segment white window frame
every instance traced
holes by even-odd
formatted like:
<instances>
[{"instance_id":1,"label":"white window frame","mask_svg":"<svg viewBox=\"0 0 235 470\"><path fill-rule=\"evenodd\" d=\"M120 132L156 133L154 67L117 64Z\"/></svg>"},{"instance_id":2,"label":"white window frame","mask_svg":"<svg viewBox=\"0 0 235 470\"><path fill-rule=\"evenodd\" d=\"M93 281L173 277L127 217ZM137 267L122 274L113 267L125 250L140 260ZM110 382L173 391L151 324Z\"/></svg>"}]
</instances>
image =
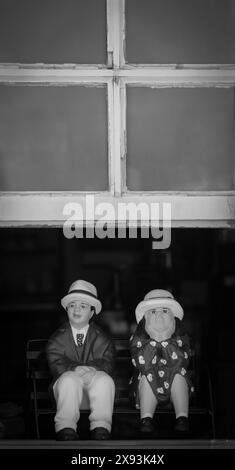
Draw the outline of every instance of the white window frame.
<instances>
[{"instance_id":1,"label":"white window frame","mask_svg":"<svg viewBox=\"0 0 235 470\"><path fill-rule=\"evenodd\" d=\"M235 227L235 191L128 191L126 185L126 85L157 87L171 87L216 87L229 88L235 86L235 66L231 64L203 64L199 65L187 64L183 65L179 68L176 64L128 64L125 60L125 0L106 0L107 26L107 64L90 65L84 64L0 64L0 84L28 86L34 84L42 86L94 86L107 85L107 91L109 188L107 191L91 191L87 192L77 191L16 191L0 191L0 226L8 227L21 226L53 226L61 227L65 220L63 213L64 205L68 202L78 202L83 205L87 194L94 194L95 203L111 202L115 209L119 202L130 202L141 203L144 199L148 202L170 202L172 206L172 227Z\"/></svg>"}]
</instances>

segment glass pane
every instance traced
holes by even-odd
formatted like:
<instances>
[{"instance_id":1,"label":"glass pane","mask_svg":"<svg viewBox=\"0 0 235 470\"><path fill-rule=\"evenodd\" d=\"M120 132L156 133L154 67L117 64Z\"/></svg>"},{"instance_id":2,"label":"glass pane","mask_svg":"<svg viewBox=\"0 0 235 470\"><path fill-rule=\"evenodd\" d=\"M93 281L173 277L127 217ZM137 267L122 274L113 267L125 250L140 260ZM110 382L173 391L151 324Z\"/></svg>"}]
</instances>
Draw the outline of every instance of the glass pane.
<instances>
[{"instance_id":1,"label":"glass pane","mask_svg":"<svg viewBox=\"0 0 235 470\"><path fill-rule=\"evenodd\" d=\"M137 63L233 63L235 59L235 0L136 0L126 0L126 24L127 32L126 36L127 62Z\"/></svg>"},{"instance_id":2,"label":"glass pane","mask_svg":"<svg viewBox=\"0 0 235 470\"><path fill-rule=\"evenodd\" d=\"M134 190L227 190L233 189L233 169L234 165L233 134L233 89L206 88L200 89L158 89L129 87L127 93L127 180L129 189Z\"/></svg>"},{"instance_id":3,"label":"glass pane","mask_svg":"<svg viewBox=\"0 0 235 470\"><path fill-rule=\"evenodd\" d=\"M103 190L108 188L107 124L106 95L106 88L95 88L79 86L65 87L22 87L0 86L0 190Z\"/></svg>"},{"instance_id":4,"label":"glass pane","mask_svg":"<svg viewBox=\"0 0 235 470\"><path fill-rule=\"evenodd\" d=\"M0 0L0 62L27 62L64 63L106 63L106 33L105 0Z\"/></svg>"}]
</instances>

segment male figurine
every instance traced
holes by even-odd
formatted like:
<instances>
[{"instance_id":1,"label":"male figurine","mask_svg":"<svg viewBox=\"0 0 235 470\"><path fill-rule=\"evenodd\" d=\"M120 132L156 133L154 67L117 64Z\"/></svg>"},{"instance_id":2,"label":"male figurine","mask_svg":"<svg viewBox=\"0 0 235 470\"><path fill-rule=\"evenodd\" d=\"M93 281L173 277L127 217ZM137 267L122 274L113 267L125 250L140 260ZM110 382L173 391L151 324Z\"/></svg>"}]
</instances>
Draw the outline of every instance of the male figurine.
<instances>
[{"instance_id":1,"label":"male figurine","mask_svg":"<svg viewBox=\"0 0 235 470\"><path fill-rule=\"evenodd\" d=\"M175 432L187 432L189 428L188 419L189 393L191 386L187 368L189 363L191 351L188 337L182 328L183 310L180 304L176 301L171 293L165 290L156 289L149 292L141 302L137 305L135 313L138 326L130 341L132 360L135 370L134 376L131 380L131 392L140 411L140 431L144 433L150 433L154 432L153 416L159 402L172 401L176 415Z\"/></svg>"},{"instance_id":2,"label":"male figurine","mask_svg":"<svg viewBox=\"0 0 235 470\"><path fill-rule=\"evenodd\" d=\"M83 280L77 280L70 286L68 294L62 298L61 303L68 315L68 322L56 331L48 341L47 350L48 363L53 376L52 388L56 404L55 426L56 440L78 440L77 426L80 416L80 409L90 409L89 421L90 421L91 439L109 439L111 432L115 387L111 374L113 369L114 349L112 342L102 330L91 320L93 316L100 313L102 306L100 301L97 297L97 288L92 284Z\"/></svg>"}]
</instances>

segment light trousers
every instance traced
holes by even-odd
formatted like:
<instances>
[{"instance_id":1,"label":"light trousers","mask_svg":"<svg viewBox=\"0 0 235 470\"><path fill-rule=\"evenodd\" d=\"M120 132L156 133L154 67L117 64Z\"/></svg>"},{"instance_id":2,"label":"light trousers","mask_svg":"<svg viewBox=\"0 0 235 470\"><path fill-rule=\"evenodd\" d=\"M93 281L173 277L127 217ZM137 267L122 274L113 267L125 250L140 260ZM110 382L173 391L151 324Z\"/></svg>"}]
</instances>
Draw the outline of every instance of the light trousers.
<instances>
[{"instance_id":1,"label":"light trousers","mask_svg":"<svg viewBox=\"0 0 235 470\"><path fill-rule=\"evenodd\" d=\"M173 380L171 388L171 401L173 402L176 418L183 416L188 417L189 396L188 395L188 386L186 380L180 374L176 374ZM152 418L155 412L158 402L145 376L143 375L140 380L139 385L140 412L141 419L146 417L150 417Z\"/></svg>"},{"instance_id":2,"label":"light trousers","mask_svg":"<svg viewBox=\"0 0 235 470\"><path fill-rule=\"evenodd\" d=\"M105 427L109 432L111 431L113 408L115 392L115 386L112 378L106 373L102 371L96 371L92 380L87 386L80 376L74 371L67 371L58 378L53 387L54 395L57 406L57 411L55 417L55 431L57 432L64 428L71 428L76 431L77 426L80 416L80 409L90 409L89 422L90 420L90 431L97 427Z\"/></svg>"}]
</instances>

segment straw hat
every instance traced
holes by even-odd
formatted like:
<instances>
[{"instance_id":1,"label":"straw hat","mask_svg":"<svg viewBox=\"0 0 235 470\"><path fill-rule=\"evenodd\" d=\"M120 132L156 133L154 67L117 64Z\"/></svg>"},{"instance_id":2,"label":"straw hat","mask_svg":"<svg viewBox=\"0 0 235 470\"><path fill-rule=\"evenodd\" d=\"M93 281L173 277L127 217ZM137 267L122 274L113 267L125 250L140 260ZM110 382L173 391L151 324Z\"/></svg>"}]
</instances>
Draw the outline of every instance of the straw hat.
<instances>
[{"instance_id":1,"label":"straw hat","mask_svg":"<svg viewBox=\"0 0 235 470\"><path fill-rule=\"evenodd\" d=\"M137 323L142 319L146 311L152 308L161 307L165 307L170 308L174 316L182 320L184 314L183 310L181 306L174 298L172 294L168 291L160 289L156 289L149 292L145 295L144 300L140 302L137 306L135 311Z\"/></svg>"},{"instance_id":2,"label":"straw hat","mask_svg":"<svg viewBox=\"0 0 235 470\"><path fill-rule=\"evenodd\" d=\"M96 287L92 284L86 281L82 280L78 280L71 284L69 289L68 294L61 299L62 306L66 309L68 304L73 301L77 301L77 300L86 302L95 308L96 315L101 312L102 306L101 302L97 299L97 291Z\"/></svg>"}]
</instances>

